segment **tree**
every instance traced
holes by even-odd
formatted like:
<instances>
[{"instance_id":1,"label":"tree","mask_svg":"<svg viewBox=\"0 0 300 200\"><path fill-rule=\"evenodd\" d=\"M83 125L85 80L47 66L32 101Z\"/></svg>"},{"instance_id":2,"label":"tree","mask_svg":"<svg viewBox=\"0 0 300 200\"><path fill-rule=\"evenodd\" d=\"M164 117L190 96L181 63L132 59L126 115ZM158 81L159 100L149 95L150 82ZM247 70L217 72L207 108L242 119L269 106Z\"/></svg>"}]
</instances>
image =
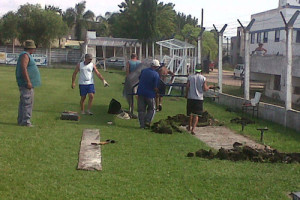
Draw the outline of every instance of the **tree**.
<instances>
[{"instance_id":1,"label":"tree","mask_svg":"<svg viewBox=\"0 0 300 200\"><path fill-rule=\"evenodd\" d=\"M39 4L35 5L27 4L21 6L17 13L19 21L18 25L20 34L18 38L22 42L28 39L33 39L39 47L41 45L44 47L49 47L52 42L56 39L61 37L66 34L67 30L67 26L65 22L63 22L62 17L54 11L50 10L43 10Z\"/></svg>"},{"instance_id":2,"label":"tree","mask_svg":"<svg viewBox=\"0 0 300 200\"><path fill-rule=\"evenodd\" d=\"M208 55L210 52L210 56L211 60L215 60L218 54L218 44L216 39L215 38L214 33L208 31L204 31L203 35L202 50L203 55Z\"/></svg>"},{"instance_id":3,"label":"tree","mask_svg":"<svg viewBox=\"0 0 300 200\"><path fill-rule=\"evenodd\" d=\"M45 10L48 10L53 11L59 14L60 15L62 15L62 9L61 9L58 7L57 7L50 5L45 5Z\"/></svg>"},{"instance_id":4,"label":"tree","mask_svg":"<svg viewBox=\"0 0 300 200\"><path fill-rule=\"evenodd\" d=\"M214 32L204 31L202 39L202 55L206 56L210 53L210 57L213 61L217 56L218 52L218 45ZM180 40L187 41L187 42L196 46L197 46L198 38L199 34L201 29L199 27L195 27L189 24L186 24L183 28L181 32L181 33L176 35L175 38Z\"/></svg>"},{"instance_id":5,"label":"tree","mask_svg":"<svg viewBox=\"0 0 300 200\"><path fill-rule=\"evenodd\" d=\"M183 27L187 24L189 24L193 26L196 26L198 23L198 19L194 17L193 19L191 15L186 16L184 13L182 13L178 12L176 17L175 22L177 26L177 31L180 32Z\"/></svg>"},{"instance_id":6,"label":"tree","mask_svg":"<svg viewBox=\"0 0 300 200\"><path fill-rule=\"evenodd\" d=\"M175 33L176 29L175 19L176 17L176 12L174 9L175 4L170 3L166 4L160 3L157 6L157 19L159 19L160 20L156 20L157 32L157 37L160 39L165 39L169 38Z\"/></svg>"},{"instance_id":7,"label":"tree","mask_svg":"<svg viewBox=\"0 0 300 200\"><path fill-rule=\"evenodd\" d=\"M93 27L93 23L90 23L94 21L95 15L92 11L89 10L85 12L86 6L86 1L83 1L75 5L75 8L68 8L63 14L63 20L67 23L70 30L72 30L75 25L75 35L77 40L82 40L85 38L82 38L82 29L88 29L92 27Z\"/></svg>"},{"instance_id":8,"label":"tree","mask_svg":"<svg viewBox=\"0 0 300 200\"><path fill-rule=\"evenodd\" d=\"M111 25L111 30L113 37L137 38L139 38L140 31L139 33L139 31L141 22L140 15L140 8L142 0L125 0L125 2L123 2L119 5L118 5L120 9L120 13L112 15L113 16L110 17L114 19L109 19L109 22L113 22Z\"/></svg>"},{"instance_id":9,"label":"tree","mask_svg":"<svg viewBox=\"0 0 300 200\"><path fill-rule=\"evenodd\" d=\"M106 37L111 35L109 20L109 18L111 18L113 14L114 13L107 12L106 11L105 16L100 15L96 17L96 20L97 24L95 30L96 28L96 32L98 36L106 36Z\"/></svg>"},{"instance_id":10,"label":"tree","mask_svg":"<svg viewBox=\"0 0 300 200\"><path fill-rule=\"evenodd\" d=\"M72 29L75 24L76 18L76 13L74 8L69 8L64 12L63 13L63 20L66 22L69 29Z\"/></svg>"},{"instance_id":11,"label":"tree","mask_svg":"<svg viewBox=\"0 0 300 200\"><path fill-rule=\"evenodd\" d=\"M139 35L139 39L140 39L143 41L154 41L157 37L157 28L156 24L157 10L157 0L143 0L141 4L140 11L141 9L141 15L140 17L141 21L139 31L140 31Z\"/></svg>"},{"instance_id":12,"label":"tree","mask_svg":"<svg viewBox=\"0 0 300 200\"><path fill-rule=\"evenodd\" d=\"M1 31L2 35L2 39L10 41L13 45L13 53L14 51L14 44L15 39L19 36L18 27L18 20L19 22L17 15L13 12L11 11L9 12L3 16L2 21L2 29Z\"/></svg>"}]
</instances>

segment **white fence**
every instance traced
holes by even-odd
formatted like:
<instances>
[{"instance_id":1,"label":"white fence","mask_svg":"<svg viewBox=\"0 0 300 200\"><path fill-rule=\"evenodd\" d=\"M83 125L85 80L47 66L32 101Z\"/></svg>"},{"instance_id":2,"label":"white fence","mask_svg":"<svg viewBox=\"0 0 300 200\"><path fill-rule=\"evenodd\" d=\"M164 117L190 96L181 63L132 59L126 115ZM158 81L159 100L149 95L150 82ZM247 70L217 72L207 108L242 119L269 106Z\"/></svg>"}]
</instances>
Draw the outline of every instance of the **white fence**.
<instances>
[{"instance_id":1,"label":"white fence","mask_svg":"<svg viewBox=\"0 0 300 200\"><path fill-rule=\"evenodd\" d=\"M37 62L41 65L45 65L45 61L46 61L48 65L49 60L51 64L56 63L68 63L72 64L77 63L81 60L82 53L80 49L55 48L51 49L50 53L49 49L37 48L34 57L36 62ZM0 63L8 63L15 62L12 58L16 56L14 55L13 54L13 48L10 46L0 46ZM15 47L14 52L15 54L19 55L24 49L21 47ZM12 60L11 61L7 61L7 57Z\"/></svg>"}]
</instances>

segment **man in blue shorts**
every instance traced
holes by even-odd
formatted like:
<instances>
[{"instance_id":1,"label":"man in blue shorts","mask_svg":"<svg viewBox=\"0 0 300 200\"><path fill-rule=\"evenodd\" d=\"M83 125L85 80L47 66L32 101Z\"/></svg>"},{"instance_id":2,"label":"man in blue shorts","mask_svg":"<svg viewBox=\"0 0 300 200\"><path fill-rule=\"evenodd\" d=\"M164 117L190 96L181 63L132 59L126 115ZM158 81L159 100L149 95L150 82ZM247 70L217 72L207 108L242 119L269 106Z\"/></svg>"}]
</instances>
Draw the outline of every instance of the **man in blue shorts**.
<instances>
[{"instance_id":1,"label":"man in blue shorts","mask_svg":"<svg viewBox=\"0 0 300 200\"><path fill-rule=\"evenodd\" d=\"M85 59L84 61L79 63L76 67L72 77L72 89L76 88L75 87L75 81L77 73L79 72L79 85L81 100L80 99L81 114L85 114L94 115L91 111L92 104L94 97L95 92L93 76L93 72L95 72L99 79L103 81L104 87L109 86L109 85L105 80L99 71L97 70L96 65L91 62L92 60L92 56L91 54L87 54L85 55ZM85 99L87 94L89 96L88 107L87 112L85 112L84 103Z\"/></svg>"},{"instance_id":2,"label":"man in blue shorts","mask_svg":"<svg viewBox=\"0 0 300 200\"><path fill-rule=\"evenodd\" d=\"M159 75L156 71L156 70L160 65L159 61L157 60L153 60L150 68L143 69L139 78L139 83L137 91L138 97L138 117L140 125L140 128L150 128L151 121L153 120L155 113L155 98L158 94L158 89Z\"/></svg>"},{"instance_id":3,"label":"man in blue shorts","mask_svg":"<svg viewBox=\"0 0 300 200\"><path fill-rule=\"evenodd\" d=\"M189 122L187 129L189 131L194 135L194 130L198 122L198 115L202 115L203 109L203 92L208 90L209 88L206 83L206 78L201 74L201 70L196 68L195 73L195 74L188 76L187 86L186 90L187 106L187 116L189 116L190 117Z\"/></svg>"}]
</instances>

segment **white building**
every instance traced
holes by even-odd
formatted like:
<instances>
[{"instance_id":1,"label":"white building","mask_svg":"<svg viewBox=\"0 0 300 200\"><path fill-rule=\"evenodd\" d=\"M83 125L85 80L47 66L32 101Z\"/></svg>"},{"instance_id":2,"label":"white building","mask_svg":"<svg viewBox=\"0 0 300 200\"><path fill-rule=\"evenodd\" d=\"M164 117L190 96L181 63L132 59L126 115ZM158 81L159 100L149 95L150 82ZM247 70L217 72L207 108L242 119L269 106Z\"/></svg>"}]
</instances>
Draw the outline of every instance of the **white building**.
<instances>
[{"instance_id":1,"label":"white building","mask_svg":"<svg viewBox=\"0 0 300 200\"><path fill-rule=\"evenodd\" d=\"M258 43L263 43L264 47L269 52L264 56L252 55L250 59L250 76L251 80L256 80L266 82L265 95L284 101L286 88L286 70L287 66L286 55L286 36L285 25L280 13L281 11L286 20L287 23L298 9L300 11L300 0L279 0L279 4L278 8L251 15L251 19L256 19L250 31L250 52L252 52L258 47ZM292 45L293 53L292 78L292 102L299 104L300 102L300 17L299 15L294 24ZM240 31L240 45L238 46L242 55L244 54L243 35Z\"/></svg>"},{"instance_id":2,"label":"white building","mask_svg":"<svg viewBox=\"0 0 300 200\"><path fill-rule=\"evenodd\" d=\"M283 14L287 22L288 22L295 12L300 9L300 0L279 0L279 5L277 9L274 9L252 15L250 19L255 19L255 22L252 27L250 33L250 52L254 51L257 46L258 48L258 43L263 43L264 48L268 50L267 54L276 55L286 55L286 49L285 47L286 43L286 36L285 25L281 16L280 11ZM300 17L298 17L294 25L293 40L293 55L300 55Z\"/></svg>"}]
</instances>

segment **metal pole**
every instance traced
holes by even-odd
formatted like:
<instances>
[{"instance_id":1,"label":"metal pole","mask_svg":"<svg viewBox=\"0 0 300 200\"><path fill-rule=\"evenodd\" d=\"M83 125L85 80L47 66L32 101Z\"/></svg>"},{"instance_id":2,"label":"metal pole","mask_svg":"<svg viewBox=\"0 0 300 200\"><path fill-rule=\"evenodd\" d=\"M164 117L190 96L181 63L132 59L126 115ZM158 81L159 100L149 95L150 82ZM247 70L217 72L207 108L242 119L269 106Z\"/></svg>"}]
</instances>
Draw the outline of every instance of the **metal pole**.
<instances>
[{"instance_id":1,"label":"metal pole","mask_svg":"<svg viewBox=\"0 0 300 200\"><path fill-rule=\"evenodd\" d=\"M250 98L250 66L250 52L249 35L249 30L246 30L244 31L245 35L245 66L244 83L244 98L247 100L251 99Z\"/></svg>"},{"instance_id":2,"label":"metal pole","mask_svg":"<svg viewBox=\"0 0 300 200\"><path fill-rule=\"evenodd\" d=\"M146 58L148 58L148 42L146 42Z\"/></svg>"},{"instance_id":3,"label":"metal pole","mask_svg":"<svg viewBox=\"0 0 300 200\"><path fill-rule=\"evenodd\" d=\"M160 45L160 61L163 62L162 51L162 45Z\"/></svg>"},{"instance_id":4,"label":"metal pole","mask_svg":"<svg viewBox=\"0 0 300 200\"><path fill-rule=\"evenodd\" d=\"M287 32L287 37L286 46L287 44L286 53L287 60L286 75L286 85L285 106L286 110L290 110L292 107L292 37L293 29L292 27L288 27Z\"/></svg>"},{"instance_id":5,"label":"metal pole","mask_svg":"<svg viewBox=\"0 0 300 200\"><path fill-rule=\"evenodd\" d=\"M218 59L219 57L218 62L218 85L220 89L219 90L220 93L222 93L222 54L223 50L222 52L223 47L222 49L223 39L223 34L221 33L219 33L219 52Z\"/></svg>"},{"instance_id":6,"label":"metal pole","mask_svg":"<svg viewBox=\"0 0 300 200\"><path fill-rule=\"evenodd\" d=\"M155 44L156 43L152 42L152 56L154 60L155 58Z\"/></svg>"},{"instance_id":7,"label":"metal pole","mask_svg":"<svg viewBox=\"0 0 300 200\"><path fill-rule=\"evenodd\" d=\"M142 60L142 42L140 45L139 53L140 51L139 60Z\"/></svg>"},{"instance_id":8,"label":"metal pole","mask_svg":"<svg viewBox=\"0 0 300 200\"><path fill-rule=\"evenodd\" d=\"M228 49L229 45L229 41L228 43L229 38L227 37L226 36L227 42L227 60L229 55L228 53L229 49L229 47Z\"/></svg>"},{"instance_id":9,"label":"metal pole","mask_svg":"<svg viewBox=\"0 0 300 200\"><path fill-rule=\"evenodd\" d=\"M201 64L201 38L199 35L198 40L198 57L197 64Z\"/></svg>"}]
</instances>

